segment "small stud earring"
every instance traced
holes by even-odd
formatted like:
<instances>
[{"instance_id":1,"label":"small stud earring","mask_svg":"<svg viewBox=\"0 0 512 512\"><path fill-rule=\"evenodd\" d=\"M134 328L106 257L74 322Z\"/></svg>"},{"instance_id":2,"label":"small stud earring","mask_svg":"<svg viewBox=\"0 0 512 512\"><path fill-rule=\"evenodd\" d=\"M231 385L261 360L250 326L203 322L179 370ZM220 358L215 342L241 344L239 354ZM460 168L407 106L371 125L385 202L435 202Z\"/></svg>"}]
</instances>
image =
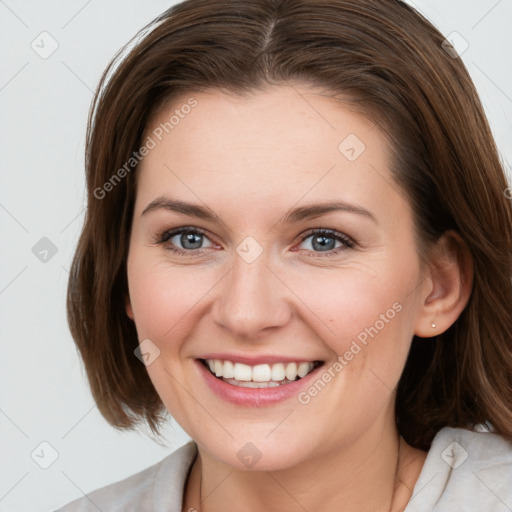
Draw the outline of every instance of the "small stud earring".
<instances>
[{"instance_id":1,"label":"small stud earring","mask_svg":"<svg viewBox=\"0 0 512 512\"><path fill-rule=\"evenodd\" d=\"M434 323L432 323L431 326L432 328L436 328L436 324Z\"/></svg>"}]
</instances>

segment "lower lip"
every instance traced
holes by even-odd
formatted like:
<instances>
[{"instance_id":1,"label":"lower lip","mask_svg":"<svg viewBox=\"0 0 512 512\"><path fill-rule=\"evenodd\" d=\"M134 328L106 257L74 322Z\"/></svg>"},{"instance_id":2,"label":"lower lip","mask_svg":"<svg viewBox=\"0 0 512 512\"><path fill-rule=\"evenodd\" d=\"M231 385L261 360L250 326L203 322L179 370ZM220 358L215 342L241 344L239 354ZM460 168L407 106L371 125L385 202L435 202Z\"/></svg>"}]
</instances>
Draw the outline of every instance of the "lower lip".
<instances>
[{"instance_id":1,"label":"lower lip","mask_svg":"<svg viewBox=\"0 0 512 512\"><path fill-rule=\"evenodd\" d=\"M195 360L202 375L210 389L222 399L239 406L250 407L262 407L274 404L297 396L303 388L307 386L316 375L323 365L316 368L304 377L296 381L278 386L269 388L252 388L236 386L228 383L214 376L204 365L201 361Z\"/></svg>"}]
</instances>

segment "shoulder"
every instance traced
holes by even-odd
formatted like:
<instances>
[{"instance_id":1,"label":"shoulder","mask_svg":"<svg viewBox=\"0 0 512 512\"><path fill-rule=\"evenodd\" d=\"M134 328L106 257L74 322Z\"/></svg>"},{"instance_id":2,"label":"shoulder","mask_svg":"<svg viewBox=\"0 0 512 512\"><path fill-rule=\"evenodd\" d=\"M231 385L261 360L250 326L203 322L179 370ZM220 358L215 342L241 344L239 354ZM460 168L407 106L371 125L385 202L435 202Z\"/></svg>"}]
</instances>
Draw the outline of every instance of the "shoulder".
<instances>
[{"instance_id":1,"label":"shoulder","mask_svg":"<svg viewBox=\"0 0 512 512\"><path fill-rule=\"evenodd\" d=\"M480 428L474 431L458 428L445 427L435 436L420 476L414 488L413 495L405 512L422 512L426 511L445 512L456 510L506 512L512 510L512 442L497 434Z\"/></svg>"},{"instance_id":2,"label":"shoulder","mask_svg":"<svg viewBox=\"0 0 512 512\"><path fill-rule=\"evenodd\" d=\"M161 461L129 477L96 490L63 506L56 512L95 512L102 510L113 512L140 512L140 510L163 510L180 512L185 481L190 467L197 453L197 445L191 441L179 448Z\"/></svg>"}]
</instances>

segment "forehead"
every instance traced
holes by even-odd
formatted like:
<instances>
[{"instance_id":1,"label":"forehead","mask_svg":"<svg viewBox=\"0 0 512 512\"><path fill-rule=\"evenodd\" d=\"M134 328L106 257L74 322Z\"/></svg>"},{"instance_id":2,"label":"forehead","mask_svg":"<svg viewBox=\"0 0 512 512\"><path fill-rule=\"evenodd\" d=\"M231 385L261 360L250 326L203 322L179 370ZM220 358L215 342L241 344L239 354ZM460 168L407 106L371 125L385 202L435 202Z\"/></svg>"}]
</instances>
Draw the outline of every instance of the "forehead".
<instances>
[{"instance_id":1,"label":"forehead","mask_svg":"<svg viewBox=\"0 0 512 512\"><path fill-rule=\"evenodd\" d=\"M344 198L353 202L392 201L398 188L391 177L389 168L390 150L386 138L372 121L352 111L314 88L282 85L270 87L241 97L214 90L193 94L185 94L169 103L152 119L145 136L154 140L154 146L143 159L138 170L138 210L157 195L168 194L178 195L183 199L202 199L226 206L226 199L243 202L248 206L261 208L293 201Z\"/></svg>"}]
</instances>

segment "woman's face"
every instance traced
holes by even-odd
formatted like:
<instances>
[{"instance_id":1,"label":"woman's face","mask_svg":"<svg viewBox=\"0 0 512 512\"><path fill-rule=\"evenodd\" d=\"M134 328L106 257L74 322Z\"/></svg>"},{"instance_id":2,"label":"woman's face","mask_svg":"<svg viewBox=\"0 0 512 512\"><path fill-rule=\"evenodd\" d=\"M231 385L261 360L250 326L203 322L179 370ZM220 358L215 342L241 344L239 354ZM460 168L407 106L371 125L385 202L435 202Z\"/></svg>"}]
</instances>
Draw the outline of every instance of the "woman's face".
<instances>
[{"instance_id":1,"label":"woman's face","mask_svg":"<svg viewBox=\"0 0 512 512\"><path fill-rule=\"evenodd\" d=\"M186 95L160 112L143 138L149 149L138 169L138 185L128 261L129 301L127 312L134 320L151 380L169 412L202 449L224 463L236 468L281 469L365 440L369 450L387 432L394 432L394 390L401 375L429 280L422 279L422 269L416 249L410 205L390 174L390 151L378 126L307 87L275 86L242 98L215 92ZM214 376L207 367L208 361L220 376ZM191 206L177 208L177 201Z\"/></svg>"}]
</instances>

